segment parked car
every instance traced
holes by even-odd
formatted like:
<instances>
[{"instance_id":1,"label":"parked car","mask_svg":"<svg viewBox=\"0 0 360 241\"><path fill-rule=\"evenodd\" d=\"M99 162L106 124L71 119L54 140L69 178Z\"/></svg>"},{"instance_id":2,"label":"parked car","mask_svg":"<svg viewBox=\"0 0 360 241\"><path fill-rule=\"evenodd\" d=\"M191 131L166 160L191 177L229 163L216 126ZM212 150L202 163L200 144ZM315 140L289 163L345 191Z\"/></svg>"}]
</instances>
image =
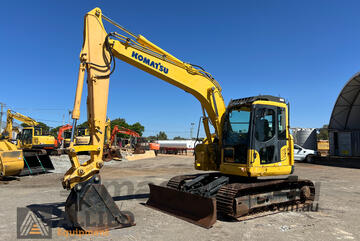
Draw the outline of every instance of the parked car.
<instances>
[{"instance_id":1,"label":"parked car","mask_svg":"<svg viewBox=\"0 0 360 241\"><path fill-rule=\"evenodd\" d=\"M305 161L311 163L313 160L314 156L315 156L318 154L317 151L309 149L304 148L296 144L294 144L294 160L297 161Z\"/></svg>"}]
</instances>

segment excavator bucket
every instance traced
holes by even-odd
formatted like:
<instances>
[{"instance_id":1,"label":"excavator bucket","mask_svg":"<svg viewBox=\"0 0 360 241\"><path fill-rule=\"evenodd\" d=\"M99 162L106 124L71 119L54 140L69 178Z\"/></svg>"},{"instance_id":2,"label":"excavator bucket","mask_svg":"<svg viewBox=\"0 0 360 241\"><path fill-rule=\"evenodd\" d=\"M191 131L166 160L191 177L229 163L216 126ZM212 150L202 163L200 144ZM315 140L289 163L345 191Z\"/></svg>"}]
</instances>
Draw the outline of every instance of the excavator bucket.
<instances>
[{"instance_id":1,"label":"excavator bucket","mask_svg":"<svg viewBox=\"0 0 360 241\"><path fill-rule=\"evenodd\" d=\"M211 228L216 221L217 217L216 200L213 198L208 198L188 193L165 187L149 184L150 192L150 196L146 204L148 206L155 209L172 215L184 220L195 224L205 228Z\"/></svg>"},{"instance_id":2,"label":"excavator bucket","mask_svg":"<svg viewBox=\"0 0 360 241\"><path fill-rule=\"evenodd\" d=\"M94 176L86 183L77 184L72 190L66 201L65 210L70 220L75 228L80 228L87 232L100 231L128 227L135 225L133 216L129 212L121 212L108 192L104 185L100 184L100 176Z\"/></svg>"},{"instance_id":3,"label":"excavator bucket","mask_svg":"<svg viewBox=\"0 0 360 241\"><path fill-rule=\"evenodd\" d=\"M15 176L19 174L23 169L24 165L23 158L23 153L22 151L17 149L16 145L6 140L0 140L0 176Z\"/></svg>"},{"instance_id":4,"label":"excavator bucket","mask_svg":"<svg viewBox=\"0 0 360 241\"><path fill-rule=\"evenodd\" d=\"M45 173L51 170L54 170L54 167L48 154L44 153L40 154L31 152L27 153L28 152L24 152L24 169L21 171L20 176L25 175L29 175L41 173Z\"/></svg>"},{"instance_id":5,"label":"excavator bucket","mask_svg":"<svg viewBox=\"0 0 360 241\"><path fill-rule=\"evenodd\" d=\"M18 150L20 151L0 151L0 176L15 176L19 174L23 169L24 166L23 157L22 151Z\"/></svg>"}]
</instances>

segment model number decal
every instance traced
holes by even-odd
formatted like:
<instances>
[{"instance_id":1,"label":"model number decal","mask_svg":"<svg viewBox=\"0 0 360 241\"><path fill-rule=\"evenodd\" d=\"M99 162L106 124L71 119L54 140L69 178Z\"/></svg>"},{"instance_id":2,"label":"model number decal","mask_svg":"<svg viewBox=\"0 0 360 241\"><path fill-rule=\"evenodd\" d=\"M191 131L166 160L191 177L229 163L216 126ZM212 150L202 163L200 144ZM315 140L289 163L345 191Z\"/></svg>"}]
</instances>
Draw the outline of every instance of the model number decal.
<instances>
[{"instance_id":1,"label":"model number decal","mask_svg":"<svg viewBox=\"0 0 360 241\"><path fill-rule=\"evenodd\" d=\"M153 68L158 70L163 73L168 74L169 69L163 66L162 65L160 62L156 63L157 62L152 61L148 58L144 57L143 56L139 54L134 51L132 53L132 57L148 65Z\"/></svg>"}]
</instances>

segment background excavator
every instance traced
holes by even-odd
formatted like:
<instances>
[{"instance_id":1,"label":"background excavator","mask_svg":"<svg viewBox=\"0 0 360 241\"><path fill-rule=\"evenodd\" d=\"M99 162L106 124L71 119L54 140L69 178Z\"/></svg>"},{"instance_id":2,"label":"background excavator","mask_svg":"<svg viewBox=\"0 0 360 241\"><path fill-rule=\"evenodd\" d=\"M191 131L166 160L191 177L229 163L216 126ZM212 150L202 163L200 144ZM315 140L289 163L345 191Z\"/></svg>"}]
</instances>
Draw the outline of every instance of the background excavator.
<instances>
[{"instance_id":1,"label":"background excavator","mask_svg":"<svg viewBox=\"0 0 360 241\"><path fill-rule=\"evenodd\" d=\"M90 138L89 129L84 127L80 127L82 128L77 128L76 133L75 141L76 145L88 145L90 142Z\"/></svg>"},{"instance_id":2,"label":"background excavator","mask_svg":"<svg viewBox=\"0 0 360 241\"><path fill-rule=\"evenodd\" d=\"M67 131L72 129L72 126L68 124L65 125L60 127L58 131L58 135L56 139L55 140L55 148L63 148L65 144L66 135L65 137L66 130Z\"/></svg>"},{"instance_id":3,"label":"background excavator","mask_svg":"<svg viewBox=\"0 0 360 241\"><path fill-rule=\"evenodd\" d=\"M53 136L44 134L42 128L38 127L38 122L31 118L8 109L6 127L2 134L2 138L6 140L6 145L11 146L11 150L14 150L14 147L8 143L15 144L17 150L22 150L22 163L18 161L9 163L6 164L8 169L10 165L12 170L11 175L26 175L31 174L44 173L50 170L54 170L54 167L50 159L49 154L50 152L54 151L55 139ZM16 139L13 139L13 120L15 119L26 124L22 131L18 133ZM3 163L8 162L4 158Z\"/></svg>"},{"instance_id":4,"label":"background excavator","mask_svg":"<svg viewBox=\"0 0 360 241\"><path fill-rule=\"evenodd\" d=\"M130 139L129 139L127 144L124 145L123 146L121 141L121 147L126 148L133 149L136 147L131 145L133 144L131 143L136 143L137 138L140 138L140 135L136 132L127 128L121 126L115 125L111 133L109 140L109 145L112 146L120 147L120 145L118 145L117 134L122 134L130 136ZM110 127L109 130L108 134L110 134Z\"/></svg>"},{"instance_id":5,"label":"background excavator","mask_svg":"<svg viewBox=\"0 0 360 241\"><path fill-rule=\"evenodd\" d=\"M110 120L108 119L106 123L106 132L104 144L103 157L103 161L109 161L114 159L117 160L121 160L122 157L121 150L135 154L142 154L149 150L153 150L156 155L161 146L157 143L148 143L146 139L141 137L140 134L135 131L129 129L121 126L115 125L111 132ZM130 139L123 140L125 139L120 140L120 145L118 145L117 138L117 134L122 134L130 136Z\"/></svg>"},{"instance_id":6,"label":"background excavator","mask_svg":"<svg viewBox=\"0 0 360 241\"><path fill-rule=\"evenodd\" d=\"M295 178L274 178L272 176L292 174L294 170L293 147L293 139L289 132L289 121L288 106L283 98L271 96L258 96L246 98L233 99L226 108L221 92L221 87L210 74L200 67L181 61L141 36L132 33L102 14L100 8L95 8L86 14L84 24L84 41L80 56L80 65L74 106L72 114L74 128L80 116L80 107L85 71L87 75L88 94L87 99L88 120L91 139L90 145L74 146L74 130L72 134L69 153L72 165L63 178L63 187L72 190L66 202L65 210L73 224L86 230L127 227L134 224L134 220L125 212L121 212L101 182L99 172L103 165L102 159L110 74L114 71L116 58L140 69L192 94L201 104L203 116L202 118L206 137L202 144L196 145L194 166L196 170L213 171L195 175L185 175L171 178L166 187L149 184L150 188L150 199L146 202L148 206L167 212L204 227L209 228L215 223L218 214L234 217L246 216L257 210L293 202L299 203L310 202L314 199L315 191L314 184L308 180L299 180ZM108 21L124 33L106 33L102 20ZM80 164L76 153L83 150L90 151L91 155L87 162ZM210 133L210 123L213 127L214 133ZM261 178L268 176L272 178ZM103 216L107 217L105 222Z\"/></svg>"},{"instance_id":7,"label":"background excavator","mask_svg":"<svg viewBox=\"0 0 360 241\"><path fill-rule=\"evenodd\" d=\"M117 160L121 160L122 157L120 147L115 145L114 146L114 141L113 136L111 133L111 123L110 119L107 119L105 126L104 149L103 147L103 159L104 161Z\"/></svg>"},{"instance_id":8,"label":"background excavator","mask_svg":"<svg viewBox=\"0 0 360 241\"><path fill-rule=\"evenodd\" d=\"M160 144L152 142L150 142L144 138L140 136L140 134L135 131L129 129L121 126L119 128L116 124L113 129L112 134L110 140L111 145L113 145L117 143L117 142L116 138L118 133L130 136L130 139L128 139L127 143L121 143L122 147L134 149L134 153L136 154L140 154L145 153L146 150L150 150L154 151L156 155L160 148Z\"/></svg>"},{"instance_id":9,"label":"background excavator","mask_svg":"<svg viewBox=\"0 0 360 241\"><path fill-rule=\"evenodd\" d=\"M110 140L111 145L112 145L116 144L117 140L116 139L117 134L120 133L126 135L128 135L135 138L139 138L140 137L139 133L136 132L127 128L120 126L119 128L118 125L115 125L112 131L111 137Z\"/></svg>"}]
</instances>

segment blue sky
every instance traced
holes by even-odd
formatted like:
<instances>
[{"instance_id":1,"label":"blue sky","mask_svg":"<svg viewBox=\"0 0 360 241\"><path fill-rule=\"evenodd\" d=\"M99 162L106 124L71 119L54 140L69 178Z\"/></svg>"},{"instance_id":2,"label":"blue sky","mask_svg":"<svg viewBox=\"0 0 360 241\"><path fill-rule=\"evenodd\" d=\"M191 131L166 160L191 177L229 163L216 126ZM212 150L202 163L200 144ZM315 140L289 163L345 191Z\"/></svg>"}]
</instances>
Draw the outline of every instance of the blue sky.
<instances>
[{"instance_id":1,"label":"blue sky","mask_svg":"<svg viewBox=\"0 0 360 241\"><path fill-rule=\"evenodd\" d=\"M222 87L226 105L230 99L263 94L281 95L291 102L291 126L296 127L319 127L328 123L333 106L340 91L349 78L360 69L360 61L358 57L360 50L360 39L359 1L290 1L269 1L141 1L35 1L7 1L2 3L0 48L1 84L2 88L0 100L17 111L56 127L68 119L68 110L72 108L75 92L79 60L78 56L82 45L83 15L98 5L104 14L135 33L142 35L181 60L202 66L216 78ZM145 126L145 136L164 131L171 137L179 135L189 138L191 123L197 123L201 114L200 105L194 97L167 83L118 60L116 70L110 81L108 116L112 118L121 117L132 123L139 121ZM81 122L86 120L86 103L83 97Z\"/></svg>"}]
</instances>

